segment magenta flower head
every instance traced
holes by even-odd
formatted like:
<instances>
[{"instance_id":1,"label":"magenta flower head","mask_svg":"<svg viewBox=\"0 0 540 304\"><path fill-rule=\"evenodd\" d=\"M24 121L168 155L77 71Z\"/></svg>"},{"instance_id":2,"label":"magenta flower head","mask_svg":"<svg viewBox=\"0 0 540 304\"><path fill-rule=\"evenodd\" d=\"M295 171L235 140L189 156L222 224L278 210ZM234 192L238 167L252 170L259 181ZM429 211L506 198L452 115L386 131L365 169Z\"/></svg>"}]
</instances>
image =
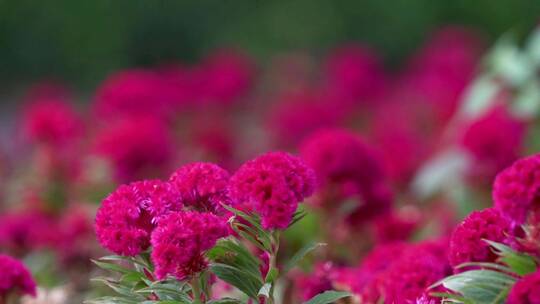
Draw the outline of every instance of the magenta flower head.
<instances>
[{"instance_id":1,"label":"magenta flower head","mask_svg":"<svg viewBox=\"0 0 540 304\"><path fill-rule=\"evenodd\" d=\"M215 213L221 213L223 210L221 204L231 205L231 199L229 195L228 185L230 176L228 172L217 165L210 163L197 162L183 166L172 174L169 181L179 193L183 200L185 206L200 211L205 211Z\"/></svg>"},{"instance_id":2,"label":"magenta flower head","mask_svg":"<svg viewBox=\"0 0 540 304\"><path fill-rule=\"evenodd\" d=\"M508 304L531 304L540 303L540 270L535 271L537 272L525 276L518 281L514 285L510 291L507 301Z\"/></svg>"},{"instance_id":3,"label":"magenta flower head","mask_svg":"<svg viewBox=\"0 0 540 304\"><path fill-rule=\"evenodd\" d=\"M179 280L184 280L203 270L207 267L207 262L203 254L215 245L217 240L228 235L228 228L226 220L210 213L201 213L194 211L188 211L186 212L173 212L162 218L152 234L151 243L153 247L151 258L156 268L155 273L158 279L164 279L169 275L173 276Z\"/></svg>"},{"instance_id":4,"label":"magenta flower head","mask_svg":"<svg viewBox=\"0 0 540 304\"><path fill-rule=\"evenodd\" d=\"M331 278L334 270L331 262L327 262L325 263L319 263L315 265L313 272L309 273L298 273L294 278L295 284L299 293L300 300L307 301L313 297L325 291L333 289Z\"/></svg>"},{"instance_id":5,"label":"magenta flower head","mask_svg":"<svg viewBox=\"0 0 540 304\"><path fill-rule=\"evenodd\" d=\"M35 143L48 145L54 147L62 146L68 144L73 140L82 134L83 125L82 120L71 104L66 100L61 98L42 97L32 101L25 109L23 115L23 130L28 139Z\"/></svg>"},{"instance_id":6,"label":"magenta flower head","mask_svg":"<svg viewBox=\"0 0 540 304\"><path fill-rule=\"evenodd\" d=\"M529 211L536 212L540 211L540 205L538 197L540 186L540 153L532 156L521 159L515 162L509 167L498 174L495 180L493 190L493 198L495 207L518 224L525 223L529 215Z\"/></svg>"},{"instance_id":7,"label":"magenta flower head","mask_svg":"<svg viewBox=\"0 0 540 304\"><path fill-rule=\"evenodd\" d=\"M96 154L104 158L111 163L116 178L122 182L127 182L136 180L145 176L159 176L168 166L172 160L173 154L173 141L168 129L159 120L148 117L132 117L129 119L122 119L113 123L107 127L100 130L95 139L93 148Z\"/></svg>"},{"instance_id":8,"label":"magenta flower head","mask_svg":"<svg viewBox=\"0 0 540 304\"><path fill-rule=\"evenodd\" d=\"M182 210L181 198L170 184L154 180L130 183L129 185L122 185L104 199L96 215L95 229L98 240L102 246L119 255L134 256L149 248L151 233L159 219L168 212Z\"/></svg>"},{"instance_id":9,"label":"magenta flower head","mask_svg":"<svg viewBox=\"0 0 540 304\"><path fill-rule=\"evenodd\" d=\"M271 152L262 155L242 165L239 169L231 178L231 195L239 205L259 214L262 219L262 224L265 229L285 229L290 223L299 203L313 193L315 184L315 173L299 158L284 152Z\"/></svg>"},{"instance_id":10,"label":"magenta flower head","mask_svg":"<svg viewBox=\"0 0 540 304\"><path fill-rule=\"evenodd\" d=\"M510 221L494 208L489 208L481 211L477 211L473 212L456 227L451 237L450 243L449 258L450 263L454 268L465 262L495 262L498 256L494 253L489 244L483 240L488 240L500 243L511 244L511 225Z\"/></svg>"},{"instance_id":11,"label":"magenta flower head","mask_svg":"<svg viewBox=\"0 0 540 304\"><path fill-rule=\"evenodd\" d=\"M355 212L355 220L362 221L387 211L391 204L392 196L386 182L382 163L375 151L357 135L347 130L339 129L330 129L317 132L305 140L301 146L301 154L307 164L313 168L317 174L321 189L316 202L319 206L331 210L337 209L334 204L342 202L349 198L356 198L359 202L359 206Z\"/></svg>"},{"instance_id":12,"label":"magenta flower head","mask_svg":"<svg viewBox=\"0 0 540 304\"><path fill-rule=\"evenodd\" d=\"M517 159L520 154L525 134L525 124L511 116L506 109L500 107L491 111L476 121L472 123L464 133L462 139L462 144L471 154L474 160L471 175L474 177L483 177L491 182L494 176L500 171L510 165Z\"/></svg>"},{"instance_id":13,"label":"magenta flower head","mask_svg":"<svg viewBox=\"0 0 540 304\"><path fill-rule=\"evenodd\" d=\"M57 234L54 228L55 222L50 216L42 212L31 210L14 213L8 213L0 215L0 248L16 255L21 255L33 250L45 247L55 243L57 239Z\"/></svg>"},{"instance_id":14,"label":"magenta flower head","mask_svg":"<svg viewBox=\"0 0 540 304\"><path fill-rule=\"evenodd\" d=\"M450 274L450 270L446 258L439 253L444 252L445 246L445 242L436 242L428 241L411 246L409 249L402 253L398 260L393 263L386 271L382 280L383 297L387 303L405 304L413 302L420 298L432 299L429 295L427 288L439 280Z\"/></svg>"},{"instance_id":15,"label":"magenta flower head","mask_svg":"<svg viewBox=\"0 0 540 304\"><path fill-rule=\"evenodd\" d=\"M313 132L322 129L334 127L340 124L343 118L345 113L341 107L336 105L342 102L334 96L331 96L329 92L313 89L287 92L280 95L270 110L267 120L267 125L273 139L277 143L282 146L291 147L295 147L300 141Z\"/></svg>"},{"instance_id":16,"label":"magenta flower head","mask_svg":"<svg viewBox=\"0 0 540 304\"><path fill-rule=\"evenodd\" d=\"M360 101L376 97L383 91L386 79L385 73L382 65L379 59L373 51L361 45L347 45L334 50L329 56L326 63L326 73L329 85L343 94L347 94L354 99L360 99Z\"/></svg>"},{"instance_id":17,"label":"magenta flower head","mask_svg":"<svg viewBox=\"0 0 540 304\"><path fill-rule=\"evenodd\" d=\"M250 58L244 54L232 49L222 49L211 54L205 60L200 67L199 73L201 83L200 91L203 101L221 104L228 104L242 97L248 93L252 86L255 74L255 68Z\"/></svg>"},{"instance_id":18,"label":"magenta flower head","mask_svg":"<svg viewBox=\"0 0 540 304\"><path fill-rule=\"evenodd\" d=\"M0 254L0 268L2 272L0 276L0 299L10 294L15 292L32 296L36 296L36 285L28 269L19 261L9 256Z\"/></svg>"},{"instance_id":19,"label":"magenta flower head","mask_svg":"<svg viewBox=\"0 0 540 304\"><path fill-rule=\"evenodd\" d=\"M166 97L168 92L162 77L153 71L141 69L135 69L131 70L126 70L110 75L98 89L94 109L97 115L101 117L112 118L116 118L134 115L151 115L162 119L166 115L170 114L170 108Z\"/></svg>"}]
</instances>

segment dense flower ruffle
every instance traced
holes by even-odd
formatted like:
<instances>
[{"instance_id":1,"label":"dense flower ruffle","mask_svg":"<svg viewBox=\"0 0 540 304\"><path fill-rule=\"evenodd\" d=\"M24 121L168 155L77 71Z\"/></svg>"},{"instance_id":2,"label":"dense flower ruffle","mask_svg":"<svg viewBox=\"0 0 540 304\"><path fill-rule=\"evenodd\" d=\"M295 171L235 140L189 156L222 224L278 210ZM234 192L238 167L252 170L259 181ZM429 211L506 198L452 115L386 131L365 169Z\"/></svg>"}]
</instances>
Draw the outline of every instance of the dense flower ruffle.
<instances>
[{"instance_id":1,"label":"dense flower ruffle","mask_svg":"<svg viewBox=\"0 0 540 304\"><path fill-rule=\"evenodd\" d=\"M102 204L96 215L95 229L98 240L102 246L120 255L134 256L147 249L150 245L150 236L159 218L172 211L181 210L182 204L179 196L169 184L158 181L142 181L121 186L103 200Z\"/></svg>"},{"instance_id":2,"label":"dense flower ruffle","mask_svg":"<svg viewBox=\"0 0 540 304\"><path fill-rule=\"evenodd\" d=\"M449 252L449 260L452 266L456 267L465 262L495 262L498 256L494 252L490 246L485 240L488 240L501 243L510 244L511 226L510 221L506 218L497 210L493 208L489 208L481 211L472 212L462 223L455 228L451 238Z\"/></svg>"},{"instance_id":3,"label":"dense flower ruffle","mask_svg":"<svg viewBox=\"0 0 540 304\"><path fill-rule=\"evenodd\" d=\"M35 296L36 294L36 285L28 269L19 261L9 256L0 254L0 267L1 271L0 280L0 298L10 293L15 292Z\"/></svg>"},{"instance_id":4,"label":"dense flower ruffle","mask_svg":"<svg viewBox=\"0 0 540 304\"><path fill-rule=\"evenodd\" d=\"M229 193L228 185L230 176L228 172L217 165L210 163L193 163L181 167L171 175L169 182L174 186L181 196L186 207L190 207L200 211L206 211L214 213L220 213L223 209L221 204L232 205Z\"/></svg>"},{"instance_id":5,"label":"dense flower ruffle","mask_svg":"<svg viewBox=\"0 0 540 304\"><path fill-rule=\"evenodd\" d=\"M154 264L156 268L155 273L159 279L164 279L169 275L173 276L179 280L183 280L203 270L207 267L207 263L204 257L204 252L212 248L218 239L225 237L228 233L228 229L225 220L217 216L210 213L201 213L193 211L185 212L173 212L164 217L160 222L152 234L151 244L153 248L151 256Z\"/></svg>"},{"instance_id":6,"label":"dense flower ruffle","mask_svg":"<svg viewBox=\"0 0 540 304\"><path fill-rule=\"evenodd\" d=\"M296 210L299 202L313 193L315 185L315 173L301 159L283 152L270 152L245 163L239 169L231 178L231 194L240 206L250 209L260 214L263 226L268 229L284 229L289 225Z\"/></svg>"},{"instance_id":7,"label":"dense flower ruffle","mask_svg":"<svg viewBox=\"0 0 540 304\"><path fill-rule=\"evenodd\" d=\"M514 285L510 291L508 298L508 304L533 304L540 303L540 271L536 271L536 272L525 276L518 281Z\"/></svg>"}]
</instances>

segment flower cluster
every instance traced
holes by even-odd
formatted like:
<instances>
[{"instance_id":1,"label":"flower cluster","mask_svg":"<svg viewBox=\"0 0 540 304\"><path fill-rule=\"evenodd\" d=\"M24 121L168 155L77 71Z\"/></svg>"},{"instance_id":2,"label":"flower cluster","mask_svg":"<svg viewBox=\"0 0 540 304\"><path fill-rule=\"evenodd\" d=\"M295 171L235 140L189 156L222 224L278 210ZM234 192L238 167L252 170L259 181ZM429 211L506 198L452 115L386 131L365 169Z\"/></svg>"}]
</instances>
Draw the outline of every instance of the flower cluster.
<instances>
[{"instance_id":1,"label":"flower cluster","mask_svg":"<svg viewBox=\"0 0 540 304\"><path fill-rule=\"evenodd\" d=\"M498 257L493 251L489 244L484 240L488 240L510 245L513 241L511 236L512 232L510 221L506 218L497 210L493 208L489 208L481 211L475 211L468 215L455 229L451 238L449 252L449 259L452 266L455 267L467 262L494 262Z\"/></svg>"},{"instance_id":2,"label":"flower cluster","mask_svg":"<svg viewBox=\"0 0 540 304\"><path fill-rule=\"evenodd\" d=\"M169 181L175 188L178 193L181 197L185 206L193 208L200 211L207 211L215 213L219 213L223 209L221 204L232 205L228 187L230 177L228 172L217 165L210 163L192 163L182 167L171 175Z\"/></svg>"},{"instance_id":3,"label":"flower cluster","mask_svg":"<svg viewBox=\"0 0 540 304\"><path fill-rule=\"evenodd\" d=\"M231 178L231 194L241 207L257 212L262 218L262 226L267 229L284 229L289 225L296 210L299 202L313 193L315 185L315 173L300 159L284 152L272 152L260 156L243 164Z\"/></svg>"},{"instance_id":4,"label":"flower cluster","mask_svg":"<svg viewBox=\"0 0 540 304\"><path fill-rule=\"evenodd\" d=\"M116 179L123 182L136 180L139 178L149 176L159 176L168 166L173 159L173 143L170 134L163 124L158 120L148 116L146 117L128 118L115 121L101 129L94 139L93 149L97 155L102 157L110 162Z\"/></svg>"},{"instance_id":5,"label":"flower cluster","mask_svg":"<svg viewBox=\"0 0 540 304\"><path fill-rule=\"evenodd\" d=\"M183 205L180 197L170 185L166 183L158 181L141 181L121 186L103 200L102 204L96 215L96 234L100 243L106 248L120 255L134 256L147 249L150 245L150 237L157 221L160 217L171 211L181 210Z\"/></svg>"},{"instance_id":6,"label":"flower cluster","mask_svg":"<svg viewBox=\"0 0 540 304\"><path fill-rule=\"evenodd\" d=\"M11 293L18 292L29 295L34 296L36 295L36 285L28 269L19 261L9 256L0 254L0 269L2 269L2 275L0 275L0 300L4 298Z\"/></svg>"},{"instance_id":7,"label":"flower cluster","mask_svg":"<svg viewBox=\"0 0 540 304\"><path fill-rule=\"evenodd\" d=\"M326 209L337 209L337 205L348 199L357 200L357 206L350 218L355 223L362 222L385 212L391 207L392 197L389 187L385 182L385 177L382 164L375 151L357 135L350 131L339 129L333 129L317 132L305 140L301 147L301 154L307 164L313 168L317 174L319 183L321 189L316 201L318 205Z\"/></svg>"},{"instance_id":8,"label":"flower cluster","mask_svg":"<svg viewBox=\"0 0 540 304\"><path fill-rule=\"evenodd\" d=\"M540 289L537 287L540 286L540 271L527 275L520 279L511 289L509 294L507 303L512 304L519 304L540 303Z\"/></svg>"},{"instance_id":9,"label":"flower cluster","mask_svg":"<svg viewBox=\"0 0 540 304\"><path fill-rule=\"evenodd\" d=\"M540 186L540 155L534 155L523 159L520 159L497 175L493 188L493 198L495 207L518 224L522 224L527 220L528 212L537 210L540 206L538 206L537 201L538 190Z\"/></svg>"},{"instance_id":10,"label":"flower cluster","mask_svg":"<svg viewBox=\"0 0 540 304\"><path fill-rule=\"evenodd\" d=\"M217 240L228 235L228 229L225 220L217 216L210 213L200 213L192 211L186 212L173 212L165 216L159 223L153 232L151 241L152 247L152 259L156 267L155 274L160 279L166 278L168 274L175 277L179 280L183 280L205 269L207 265L203 253L214 246Z\"/></svg>"}]
</instances>

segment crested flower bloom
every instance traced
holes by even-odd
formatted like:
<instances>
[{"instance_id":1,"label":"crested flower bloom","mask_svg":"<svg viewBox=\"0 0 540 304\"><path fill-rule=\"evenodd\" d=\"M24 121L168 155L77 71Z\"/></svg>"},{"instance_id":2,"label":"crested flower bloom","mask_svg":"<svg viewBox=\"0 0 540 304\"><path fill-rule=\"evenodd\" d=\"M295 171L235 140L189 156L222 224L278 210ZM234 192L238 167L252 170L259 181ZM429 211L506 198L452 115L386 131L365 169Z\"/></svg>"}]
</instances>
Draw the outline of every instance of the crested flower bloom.
<instances>
[{"instance_id":1,"label":"crested flower bloom","mask_svg":"<svg viewBox=\"0 0 540 304\"><path fill-rule=\"evenodd\" d=\"M389 303L404 304L413 302L419 298L432 299L428 293L427 288L439 280L450 274L450 268L447 260L443 253L446 248L446 242L440 241L424 241L424 242L410 246L409 249L402 253L396 261L386 270L381 284L383 293L383 298Z\"/></svg>"},{"instance_id":2,"label":"crested flower bloom","mask_svg":"<svg viewBox=\"0 0 540 304\"><path fill-rule=\"evenodd\" d=\"M536 154L519 160L515 162L509 167L498 174L495 180L493 188L493 198L495 207L518 224L522 224L526 222L529 212L533 212L537 213L540 209L538 197L540 186L540 154Z\"/></svg>"},{"instance_id":3,"label":"crested flower bloom","mask_svg":"<svg viewBox=\"0 0 540 304\"><path fill-rule=\"evenodd\" d=\"M315 173L299 158L283 152L271 152L262 155L242 165L231 178L231 195L242 208L246 208L256 212L261 216L263 227L267 229L285 229L290 223L299 203L313 193L315 184Z\"/></svg>"},{"instance_id":4,"label":"crested flower bloom","mask_svg":"<svg viewBox=\"0 0 540 304\"><path fill-rule=\"evenodd\" d=\"M17 255L26 253L31 250L48 246L56 242L57 235L52 228L55 224L52 218L42 212L36 211L21 211L23 212L9 213L0 215L0 248Z\"/></svg>"},{"instance_id":5,"label":"crested flower bloom","mask_svg":"<svg viewBox=\"0 0 540 304\"><path fill-rule=\"evenodd\" d=\"M150 176L158 176L166 169L171 162L173 157L173 141L168 129L158 120L148 117L133 117L129 119L122 119L113 123L105 128L101 129L96 136L93 147L96 154L110 162L116 178L122 182L127 182Z\"/></svg>"},{"instance_id":6,"label":"crested flower bloom","mask_svg":"<svg viewBox=\"0 0 540 304\"><path fill-rule=\"evenodd\" d=\"M35 143L47 145L53 147L60 147L64 146L82 134L83 124L82 119L70 103L64 98L43 97L39 97L35 100L31 100L29 105L25 109L23 116L23 130L28 139Z\"/></svg>"},{"instance_id":7,"label":"crested flower bloom","mask_svg":"<svg viewBox=\"0 0 540 304\"><path fill-rule=\"evenodd\" d=\"M210 213L201 213L194 211L188 211L186 212L173 212L167 215L160 220L158 225L152 234L151 243L153 248L151 256L152 260L156 268L155 273L158 279L164 279L169 275L173 276L179 280L184 280L203 270L207 267L207 262L203 254L215 245L218 239L227 236L228 232L228 228L225 220L217 216Z\"/></svg>"},{"instance_id":8,"label":"crested flower bloom","mask_svg":"<svg viewBox=\"0 0 540 304\"><path fill-rule=\"evenodd\" d=\"M221 204L231 205L231 199L229 195L228 186L230 176L228 172L217 165L210 163L199 162L182 166L170 176L169 181L175 188L183 200L184 205L200 211L206 211L214 213L220 213L223 209Z\"/></svg>"},{"instance_id":9,"label":"crested flower bloom","mask_svg":"<svg viewBox=\"0 0 540 304\"><path fill-rule=\"evenodd\" d=\"M382 284L385 272L395 261L395 257L399 256L407 249L409 245L403 242L394 242L392 243L378 245L368 253L361 262L360 266L346 270L336 277L336 284L345 288L356 294L363 302L370 303L374 303L378 301L382 295Z\"/></svg>"},{"instance_id":10,"label":"crested flower bloom","mask_svg":"<svg viewBox=\"0 0 540 304\"><path fill-rule=\"evenodd\" d=\"M525 123L512 117L507 110L501 107L497 107L486 114L470 125L464 133L462 139L462 144L471 154L473 158L473 165L471 174L475 177L482 177L490 182L497 173L505 168L519 157L525 134Z\"/></svg>"},{"instance_id":11,"label":"crested flower bloom","mask_svg":"<svg viewBox=\"0 0 540 304\"><path fill-rule=\"evenodd\" d=\"M200 84L200 98L205 102L228 104L246 95L251 87L254 80L255 72L254 66L249 57L244 54L234 50L228 49L223 49L210 54L204 61L199 68L198 73Z\"/></svg>"},{"instance_id":12,"label":"crested flower bloom","mask_svg":"<svg viewBox=\"0 0 540 304\"><path fill-rule=\"evenodd\" d=\"M102 246L119 255L135 256L149 247L151 233L159 219L169 212L183 209L179 195L170 184L153 180L136 182L126 185L122 185L104 199L96 215L95 229L98 240Z\"/></svg>"},{"instance_id":13,"label":"crested flower bloom","mask_svg":"<svg viewBox=\"0 0 540 304\"><path fill-rule=\"evenodd\" d=\"M473 212L456 227L451 237L449 253L449 259L450 263L454 268L465 262L494 262L498 257L484 240L488 240L501 243L511 244L511 224L496 208L490 208Z\"/></svg>"},{"instance_id":14,"label":"crested flower bloom","mask_svg":"<svg viewBox=\"0 0 540 304\"><path fill-rule=\"evenodd\" d=\"M0 268L3 272L0 276L0 300L9 294L14 293L26 294L27 295L36 296L36 285L28 269L19 261L7 255L0 254Z\"/></svg>"},{"instance_id":15,"label":"crested flower bloom","mask_svg":"<svg viewBox=\"0 0 540 304\"><path fill-rule=\"evenodd\" d=\"M429 155L431 151L437 127L429 108L413 99L407 97L407 93L400 90L395 90L397 91L388 96L384 103L378 106L374 113L372 122L370 127L371 131L371 139L380 152L380 156L385 166L386 171L390 180L399 185L408 186L418 169ZM399 154L394 152L399 150Z\"/></svg>"},{"instance_id":16,"label":"crested flower bloom","mask_svg":"<svg viewBox=\"0 0 540 304\"><path fill-rule=\"evenodd\" d=\"M344 113L341 107L335 105L340 102L333 96L328 96L328 93L313 89L290 92L287 92L278 97L278 101L270 110L267 120L268 127L274 141L283 146L296 146L300 141L313 132L321 129L335 127L339 125Z\"/></svg>"},{"instance_id":17,"label":"crested flower bloom","mask_svg":"<svg viewBox=\"0 0 540 304\"><path fill-rule=\"evenodd\" d=\"M507 301L508 304L531 304L540 303L540 269L534 273L525 276L518 281L514 285L510 291Z\"/></svg>"},{"instance_id":18,"label":"crested flower bloom","mask_svg":"<svg viewBox=\"0 0 540 304\"><path fill-rule=\"evenodd\" d=\"M411 207L384 214L376 219L373 224L374 235L377 242L382 243L397 241L403 241L409 239L420 225L421 215L418 209Z\"/></svg>"},{"instance_id":19,"label":"crested flower bloom","mask_svg":"<svg viewBox=\"0 0 540 304\"><path fill-rule=\"evenodd\" d=\"M347 45L334 50L329 56L326 62L326 72L325 74L328 78L328 85L344 94L348 95L353 99L361 101L376 97L383 91L385 84L385 73L382 65L379 59L373 51L361 45Z\"/></svg>"},{"instance_id":20,"label":"crested flower bloom","mask_svg":"<svg viewBox=\"0 0 540 304\"><path fill-rule=\"evenodd\" d=\"M203 155L203 159L212 161L225 168L230 168L234 166L235 160L237 141L238 136L235 132L232 122L223 117L221 114L210 114L204 111L204 115L197 116L190 129L190 141L199 152Z\"/></svg>"},{"instance_id":21,"label":"crested flower bloom","mask_svg":"<svg viewBox=\"0 0 540 304\"><path fill-rule=\"evenodd\" d=\"M332 263L329 262L325 263L316 264L313 272L308 274L303 273L299 273L295 278L295 285L300 293L299 296L301 301L307 301L313 297L325 291L333 289L331 278L333 271Z\"/></svg>"},{"instance_id":22,"label":"crested flower bloom","mask_svg":"<svg viewBox=\"0 0 540 304\"><path fill-rule=\"evenodd\" d=\"M463 90L473 77L483 46L482 39L474 32L466 28L454 27L445 27L435 32L418 54L412 61L405 81L410 88L417 92L418 97L425 100L429 105L433 106L440 120L445 121L453 114L457 107Z\"/></svg>"},{"instance_id":23,"label":"crested flower bloom","mask_svg":"<svg viewBox=\"0 0 540 304\"><path fill-rule=\"evenodd\" d=\"M391 204L392 196L386 182L381 161L374 150L358 136L350 131L339 129L331 129L317 132L305 140L301 146L301 154L307 164L313 168L317 174L321 190L316 201L317 205L330 210L336 210L336 204L342 203L347 199L356 199L357 207L349 219L354 222L362 222L387 211Z\"/></svg>"},{"instance_id":24,"label":"crested flower bloom","mask_svg":"<svg viewBox=\"0 0 540 304\"><path fill-rule=\"evenodd\" d=\"M91 212L81 205L74 205L67 208L58 222L58 228L57 232L60 236L59 241L54 245L62 263L68 267L75 265L89 265L90 260L95 252L95 245L96 245L92 219Z\"/></svg>"},{"instance_id":25,"label":"crested flower bloom","mask_svg":"<svg viewBox=\"0 0 540 304\"><path fill-rule=\"evenodd\" d=\"M166 90L165 83L160 75L151 70L137 69L125 70L110 75L98 89L94 109L97 116L109 118L115 118L133 115L152 115L161 118L168 114L169 104L165 94Z\"/></svg>"}]
</instances>

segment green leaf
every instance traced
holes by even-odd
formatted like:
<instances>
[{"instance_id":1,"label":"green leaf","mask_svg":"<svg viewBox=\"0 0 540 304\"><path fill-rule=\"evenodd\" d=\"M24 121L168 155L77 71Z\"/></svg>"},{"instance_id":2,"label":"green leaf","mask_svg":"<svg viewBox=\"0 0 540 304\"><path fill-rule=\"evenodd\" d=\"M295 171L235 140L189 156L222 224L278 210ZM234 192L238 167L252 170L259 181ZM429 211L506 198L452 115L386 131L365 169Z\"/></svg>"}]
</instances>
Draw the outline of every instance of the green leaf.
<instances>
[{"instance_id":1,"label":"green leaf","mask_svg":"<svg viewBox=\"0 0 540 304\"><path fill-rule=\"evenodd\" d=\"M517 252L508 246L495 242L487 240L483 240L495 249L494 252L500 256L499 260L510 267L514 273L520 275L524 275L532 273L536 271L537 267L536 263L533 257L523 253Z\"/></svg>"},{"instance_id":2,"label":"green leaf","mask_svg":"<svg viewBox=\"0 0 540 304\"><path fill-rule=\"evenodd\" d=\"M242 269L229 265L219 263L215 263L210 265L210 269L217 277L230 284L234 286L251 298L256 300L258 297L258 293L263 285L263 281L262 283L259 275L259 277Z\"/></svg>"},{"instance_id":3,"label":"green leaf","mask_svg":"<svg viewBox=\"0 0 540 304\"><path fill-rule=\"evenodd\" d=\"M212 261L223 264L233 266L259 278L263 276L260 271L260 262L258 258L254 257L252 253L242 244L231 239L219 240L215 246L206 253L207 257Z\"/></svg>"},{"instance_id":4,"label":"green leaf","mask_svg":"<svg viewBox=\"0 0 540 304\"><path fill-rule=\"evenodd\" d=\"M130 269L127 268L114 263L104 262L99 261L95 260L92 260L92 262L102 269L125 274L134 272L134 270Z\"/></svg>"},{"instance_id":5,"label":"green leaf","mask_svg":"<svg viewBox=\"0 0 540 304\"><path fill-rule=\"evenodd\" d=\"M326 291L312 298L308 301L303 304L326 304L333 303L338 300L347 297L351 296L351 294L347 292L335 291Z\"/></svg>"},{"instance_id":6,"label":"green leaf","mask_svg":"<svg viewBox=\"0 0 540 304\"><path fill-rule=\"evenodd\" d=\"M128 298L120 297L104 296L106 297L101 297L96 299L84 301L85 304L139 304L139 301L130 299Z\"/></svg>"},{"instance_id":7,"label":"green leaf","mask_svg":"<svg viewBox=\"0 0 540 304\"><path fill-rule=\"evenodd\" d=\"M292 269L308 254L319 247L323 246L327 246L326 245L325 243L312 242L307 244L294 254L285 266L284 269L284 273L287 273Z\"/></svg>"},{"instance_id":8,"label":"green leaf","mask_svg":"<svg viewBox=\"0 0 540 304\"><path fill-rule=\"evenodd\" d=\"M515 283L516 279L511 275L496 271L490 270L471 270L448 277L434 284L430 288L440 285L462 296L473 303L478 304L488 304L503 303L504 297L510 287Z\"/></svg>"}]
</instances>

